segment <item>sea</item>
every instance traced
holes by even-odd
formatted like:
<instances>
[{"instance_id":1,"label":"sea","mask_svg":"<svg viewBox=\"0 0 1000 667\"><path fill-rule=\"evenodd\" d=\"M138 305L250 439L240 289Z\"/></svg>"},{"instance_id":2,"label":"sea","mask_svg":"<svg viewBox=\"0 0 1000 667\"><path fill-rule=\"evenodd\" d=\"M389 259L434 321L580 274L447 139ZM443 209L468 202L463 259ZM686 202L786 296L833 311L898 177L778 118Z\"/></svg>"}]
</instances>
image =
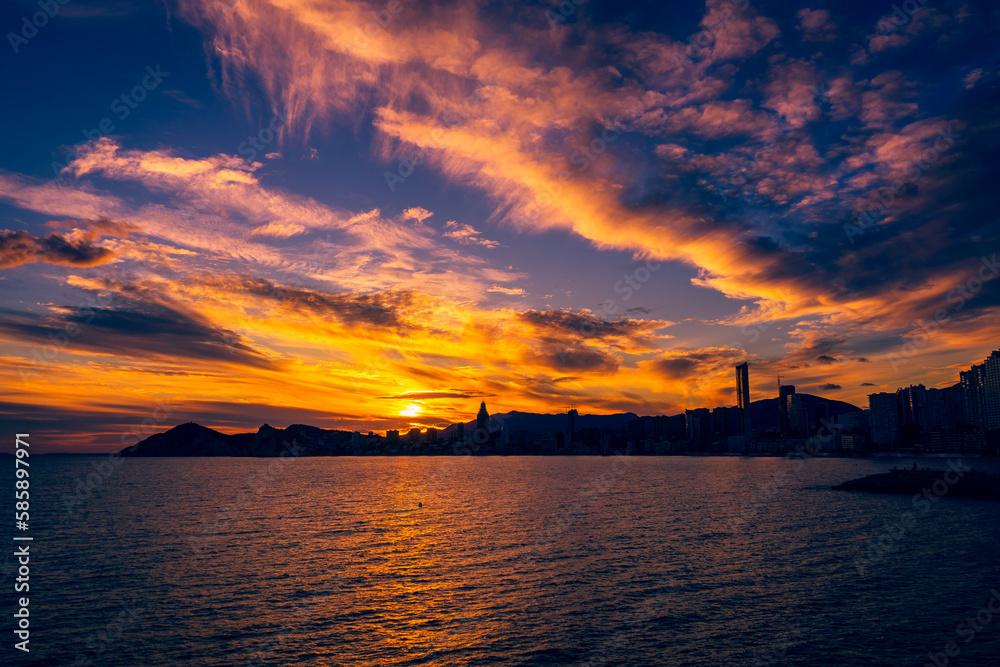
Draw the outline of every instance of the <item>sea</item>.
<instances>
[{"instance_id":1,"label":"sea","mask_svg":"<svg viewBox=\"0 0 1000 667\"><path fill-rule=\"evenodd\" d=\"M834 491L832 485L913 461L827 458L659 457L395 457L110 459L105 456L32 456L29 530L15 533L32 541L9 541L1 563L4 665L607 665L1000 666L1000 503L938 496L922 498ZM15 600L30 597L30 653L16 650ZM19 565L13 549L30 544L30 593L13 592ZM917 463L946 470L949 464L997 471L995 462L942 459ZM7 457L3 479L13 488L13 460Z\"/></svg>"}]
</instances>

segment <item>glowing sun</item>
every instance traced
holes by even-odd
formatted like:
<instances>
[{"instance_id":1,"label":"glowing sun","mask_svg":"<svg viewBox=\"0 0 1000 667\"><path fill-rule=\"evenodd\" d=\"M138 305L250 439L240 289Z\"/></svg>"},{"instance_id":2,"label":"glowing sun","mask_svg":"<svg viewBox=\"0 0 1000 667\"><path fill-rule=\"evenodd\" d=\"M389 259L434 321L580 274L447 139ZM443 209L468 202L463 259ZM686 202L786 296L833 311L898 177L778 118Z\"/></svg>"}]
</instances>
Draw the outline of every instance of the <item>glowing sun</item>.
<instances>
[{"instance_id":1,"label":"glowing sun","mask_svg":"<svg viewBox=\"0 0 1000 667\"><path fill-rule=\"evenodd\" d=\"M407 405L405 409L402 410L398 413L402 416L415 417L421 414L423 410L422 406L418 404L412 403Z\"/></svg>"}]
</instances>

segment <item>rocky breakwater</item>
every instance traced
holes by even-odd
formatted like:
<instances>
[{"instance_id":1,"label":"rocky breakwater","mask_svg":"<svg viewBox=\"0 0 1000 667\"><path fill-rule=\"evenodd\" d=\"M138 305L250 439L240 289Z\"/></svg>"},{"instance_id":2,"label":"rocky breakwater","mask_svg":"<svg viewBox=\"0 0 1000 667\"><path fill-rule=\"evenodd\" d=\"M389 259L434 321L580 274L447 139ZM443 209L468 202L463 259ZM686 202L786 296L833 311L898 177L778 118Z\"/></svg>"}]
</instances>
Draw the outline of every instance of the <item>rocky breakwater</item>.
<instances>
[{"instance_id":1,"label":"rocky breakwater","mask_svg":"<svg viewBox=\"0 0 1000 667\"><path fill-rule=\"evenodd\" d=\"M1000 476L975 471L960 462L951 462L945 470L923 469L902 469L894 468L888 472L871 475L832 486L833 490L856 491L890 494L947 496L957 498L971 498L985 500L1000 500Z\"/></svg>"}]
</instances>

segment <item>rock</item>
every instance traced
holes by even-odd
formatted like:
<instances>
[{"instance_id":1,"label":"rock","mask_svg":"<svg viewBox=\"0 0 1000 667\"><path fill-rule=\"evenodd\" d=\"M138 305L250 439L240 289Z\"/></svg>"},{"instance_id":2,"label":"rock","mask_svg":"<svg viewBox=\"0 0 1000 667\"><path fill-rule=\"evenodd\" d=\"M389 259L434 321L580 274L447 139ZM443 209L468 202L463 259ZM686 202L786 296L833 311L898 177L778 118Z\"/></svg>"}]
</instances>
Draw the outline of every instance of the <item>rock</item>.
<instances>
[{"instance_id":1,"label":"rock","mask_svg":"<svg viewBox=\"0 0 1000 667\"><path fill-rule=\"evenodd\" d=\"M859 491L874 493L917 495L926 492L943 497L970 498L985 500L1000 500L1000 476L968 470L935 470L925 469L919 470L895 469L889 472L871 475L832 486L833 490Z\"/></svg>"}]
</instances>

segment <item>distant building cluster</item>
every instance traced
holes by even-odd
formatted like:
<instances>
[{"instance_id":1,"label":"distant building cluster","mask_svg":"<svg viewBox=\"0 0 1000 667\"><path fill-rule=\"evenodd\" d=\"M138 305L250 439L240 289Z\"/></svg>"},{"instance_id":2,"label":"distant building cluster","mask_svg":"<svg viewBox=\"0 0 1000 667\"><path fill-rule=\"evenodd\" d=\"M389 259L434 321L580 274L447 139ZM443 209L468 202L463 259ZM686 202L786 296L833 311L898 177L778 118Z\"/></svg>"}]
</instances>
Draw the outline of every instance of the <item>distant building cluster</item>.
<instances>
[{"instance_id":1,"label":"distant building cluster","mask_svg":"<svg viewBox=\"0 0 1000 667\"><path fill-rule=\"evenodd\" d=\"M967 452L1000 453L1000 350L995 350L984 362L959 373L959 382L943 389L927 389L921 384L897 389L895 393L882 392L869 396L870 425L868 433L871 448L886 451Z\"/></svg>"},{"instance_id":2,"label":"distant building cluster","mask_svg":"<svg viewBox=\"0 0 1000 667\"><path fill-rule=\"evenodd\" d=\"M404 435L392 429L385 436L353 434L350 445L353 454L472 454L607 455L618 453L635 455L696 454L781 454L801 448L811 437L825 453L846 455L874 451L903 452L967 452L1000 453L1000 349L983 362L960 374L960 382L944 389L927 389L921 384L869 396L869 409L857 410L843 403L796 392L795 386L778 382L776 398L766 399L751 406L748 363L735 366L736 406L687 409L682 414L639 417L603 427L581 426L581 418L575 406L562 415L536 415L548 426L528 429L523 418L500 415L491 416L483 400L472 427L460 422L443 429L411 429ZM585 416L582 423L594 423L592 416Z\"/></svg>"}]
</instances>

